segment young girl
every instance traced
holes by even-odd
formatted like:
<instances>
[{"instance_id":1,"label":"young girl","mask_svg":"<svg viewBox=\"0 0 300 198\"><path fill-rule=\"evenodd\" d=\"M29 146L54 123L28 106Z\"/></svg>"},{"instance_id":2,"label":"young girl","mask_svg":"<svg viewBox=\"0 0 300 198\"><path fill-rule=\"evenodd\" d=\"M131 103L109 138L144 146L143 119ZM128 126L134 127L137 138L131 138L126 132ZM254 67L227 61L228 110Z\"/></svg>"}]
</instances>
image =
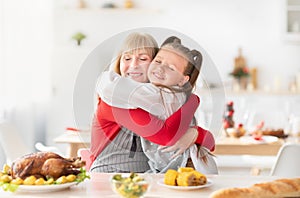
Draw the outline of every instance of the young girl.
<instances>
[{"instance_id":1,"label":"young girl","mask_svg":"<svg viewBox=\"0 0 300 198\"><path fill-rule=\"evenodd\" d=\"M152 113L162 119L165 119L184 104L187 98L190 94L196 82L202 63L202 57L201 53L195 50L190 50L182 45L180 40L176 37L169 37L164 43L156 56L150 65L148 71L148 77L151 83L143 84L121 77L113 72L104 72L98 87L99 94L103 101L111 105L122 108L141 108ZM144 152L149 159L149 163L152 172L163 172L171 168L176 169L181 166L186 166L189 157L191 157L196 168L206 173L217 173L216 165L213 160L209 161L208 166L203 169L203 167L196 167L199 162L199 158L197 158L197 150L195 145L181 155L176 157L174 160L170 160L175 155L171 152L165 152L158 151L158 146L144 139L141 139ZM201 149L202 152L208 153L206 149ZM194 140L197 138L195 133Z\"/></svg>"},{"instance_id":2,"label":"young girl","mask_svg":"<svg viewBox=\"0 0 300 198\"><path fill-rule=\"evenodd\" d=\"M165 121L159 120L141 109L129 110L114 108L106 104L99 98L97 110L93 123L92 129L91 150L91 161L94 161L91 171L102 172L144 172L149 169L149 166L146 167L144 162L148 162L139 148L140 138L129 132L124 127L134 131L139 135L146 138L151 141L163 145L172 145L185 133L197 107L200 101L193 94L184 106ZM142 82L147 82L148 80L146 73L149 64L156 52L156 43L150 35L133 33L127 37L122 51L117 60L116 71L137 81ZM181 144L176 144L175 149L184 150L191 143L182 141ZM215 146L212 136L208 131L206 141L210 143L211 148ZM120 65L125 65L131 61L134 64L129 68L120 67ZM197 143L203 143L204 136L199 135L197 139ZM186 132L184 139L190 139L188 135L193 133ZM177 132L176 136L173 135Z\"/></svg>"}]
</instances>

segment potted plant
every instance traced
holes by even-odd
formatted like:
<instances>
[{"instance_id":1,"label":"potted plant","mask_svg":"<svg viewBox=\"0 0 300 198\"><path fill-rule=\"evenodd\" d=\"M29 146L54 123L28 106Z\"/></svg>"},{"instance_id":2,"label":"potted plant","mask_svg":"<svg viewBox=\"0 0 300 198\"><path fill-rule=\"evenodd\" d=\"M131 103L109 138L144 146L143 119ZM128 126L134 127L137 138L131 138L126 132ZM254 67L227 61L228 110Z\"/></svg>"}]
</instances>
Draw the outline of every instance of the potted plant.
<instances>
[{"instance_id":1,"label":"potted plant","mask_svg":"<svg viewBox=\"0 0 300 198\"><path fill-rule=\"evenodd\" d=\"M249 77L250 73L249 75L249 71L248 67L244 66L246 67L239 68L235 68L230 74L231 75L235 78L238 79L245 77Z\"/></svg>"},{"instance_id":2,"label":"potted plant","mask_svg":"<svg viewBox=\"0 0 300 198\"><path fill-rule=\"evenodd\" d=\"M246 61L242 54L242 50L243 49L239 48L239 53L237 57L235 58L234 63L234 68L232 72L230 73L229 74L234 77L234 80L237 81L239 88L244 89L246 89L248 82L248 77L250 76L249 69L248 69Z\"/></svg>"},{"instance_id":3,"label":"potted plant","mask_svg":"<svg viewBox=\"0 0 300 198\"><path fill-rule=\"evenodd\" d=\"M82 45L81 44L81 41L86 38L86 35L80 32L77 33L72 36L72 39L76 40L78 46Z\"/></svg>"}]
</instances>

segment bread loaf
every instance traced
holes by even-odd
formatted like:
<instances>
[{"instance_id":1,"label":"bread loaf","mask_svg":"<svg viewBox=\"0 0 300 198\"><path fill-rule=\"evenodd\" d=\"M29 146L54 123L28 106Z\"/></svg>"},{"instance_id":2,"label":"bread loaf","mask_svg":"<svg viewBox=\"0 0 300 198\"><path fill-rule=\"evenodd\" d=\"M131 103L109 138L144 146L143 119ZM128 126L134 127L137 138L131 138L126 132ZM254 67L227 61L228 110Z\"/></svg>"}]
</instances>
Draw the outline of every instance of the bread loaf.
<instances>
[{"instance_id":1,"label":"bread loaf","mask_svg":"<svg viewBox=\"0 0 300 198\"><path fill-rule=\"evenodd\" d=\"M284 131L283 129L276 129L278 130L270 129L265 129L267 130L263 130L262 133L264 135L268 135L275 136L279 138L281 138L285 136Z\"/></svg>"},{"instance_id":2,"label":"bread loaf","mask_svg":"<svg viewBox=\"0 0 300 198\"><path fill-rule=\"evenodd\" d=\"M250 187L246 188L233 188L221 189L214 192L210 195L210 198L246 198L273 198L294 197L300 197L300 178L293 178L289 179L280 179L268 182L255 184Z\"/></svg>"}]
</instances>

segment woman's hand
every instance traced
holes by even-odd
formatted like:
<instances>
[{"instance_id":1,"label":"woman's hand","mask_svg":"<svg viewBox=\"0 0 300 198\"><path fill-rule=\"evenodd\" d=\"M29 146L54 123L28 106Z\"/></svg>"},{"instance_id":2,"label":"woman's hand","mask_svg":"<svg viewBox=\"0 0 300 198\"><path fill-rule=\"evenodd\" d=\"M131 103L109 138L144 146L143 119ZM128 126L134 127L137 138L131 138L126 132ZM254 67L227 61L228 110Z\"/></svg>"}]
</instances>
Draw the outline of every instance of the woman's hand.
<instances>
[{"instance_id":1,"label":"woman's hand","mask_svg":"<svg viewBox=\"0 0 300 198\"><path fill-rule=\"evenodd\" d=\"M189 128L187 131L174 145L170 146L159 146L159 150L160 150L163 152L167 152L176 151L174 155L171 156L171 159L173 159L180 155L180 154L184 153L186 149L187 149L192 145L194 144L197 138L198 134L198 130L194 128Z\"/></svg>"}]
</instances>

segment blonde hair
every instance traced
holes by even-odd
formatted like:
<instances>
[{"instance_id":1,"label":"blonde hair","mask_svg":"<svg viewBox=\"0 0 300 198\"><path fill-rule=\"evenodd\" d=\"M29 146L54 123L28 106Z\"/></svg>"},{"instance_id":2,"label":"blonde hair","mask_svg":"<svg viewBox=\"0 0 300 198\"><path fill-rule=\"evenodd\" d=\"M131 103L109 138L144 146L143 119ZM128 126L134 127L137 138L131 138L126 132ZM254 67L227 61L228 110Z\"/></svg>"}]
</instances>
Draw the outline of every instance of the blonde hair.
<instances>
[{"instance_id":1,"label":"blonde hair","mask_svg":"<svg viewBox=\"0 0 300 198\"><path fill-rule=\"evenodd\" d=\"M139 50L145 50L149 56L153 59L158 51L158 45L156 41L150 34L144 33L139 33L135 32L130 34L126 37L126 38L123 44L117 57L116 62L114 69L116 73L121 74L120 69L120 63L121 57L124 52L127 52L134 53Z\"/></svg>"}]
</instances>

